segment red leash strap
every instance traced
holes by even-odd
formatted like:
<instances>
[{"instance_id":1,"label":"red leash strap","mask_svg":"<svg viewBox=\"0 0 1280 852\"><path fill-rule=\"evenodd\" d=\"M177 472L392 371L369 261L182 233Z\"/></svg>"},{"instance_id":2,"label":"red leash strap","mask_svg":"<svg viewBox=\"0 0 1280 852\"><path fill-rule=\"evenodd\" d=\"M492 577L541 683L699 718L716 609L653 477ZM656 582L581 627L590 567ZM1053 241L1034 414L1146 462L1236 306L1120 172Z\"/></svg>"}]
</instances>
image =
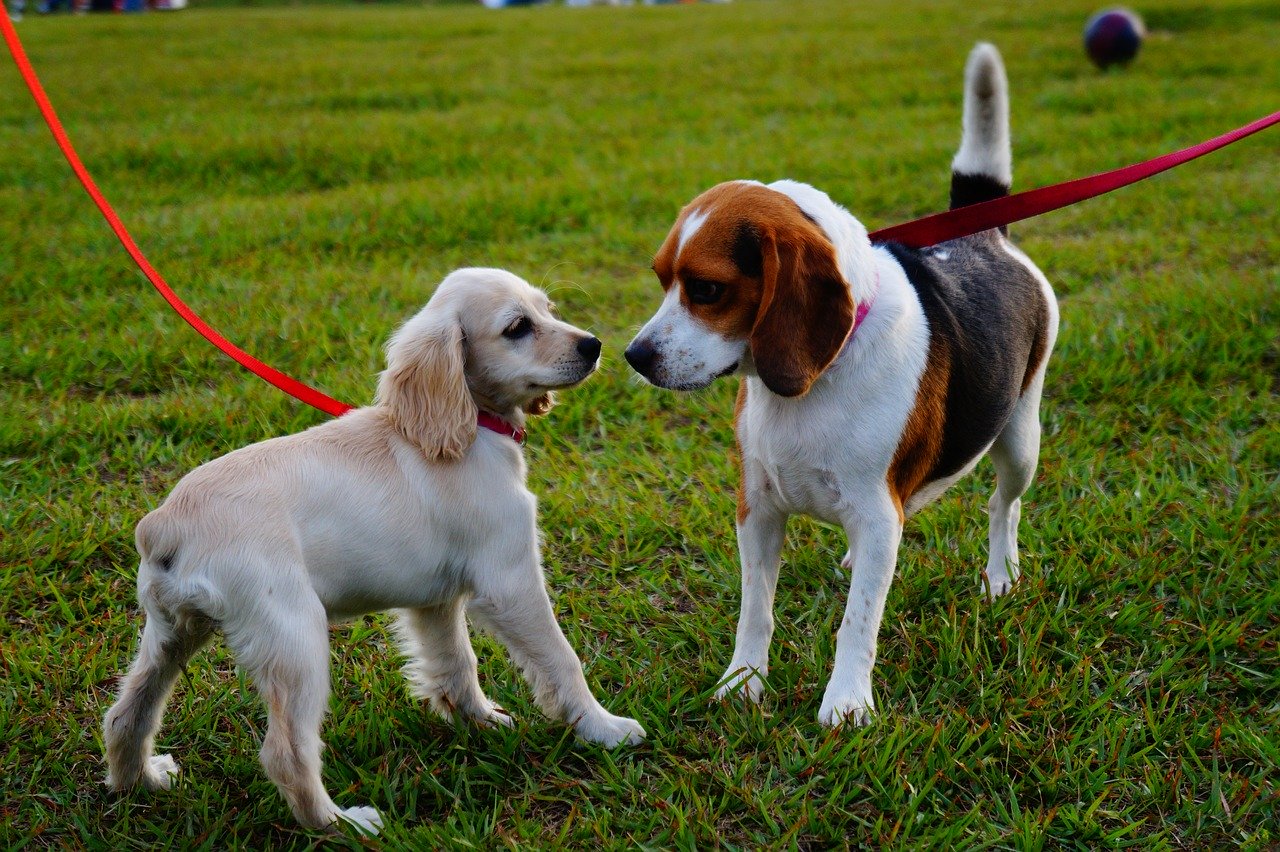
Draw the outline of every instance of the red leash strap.
<instances>
[{"instance_id":1,"label":"red leash strap","mask_svg":"<svg viewBox=\"0 0 1280 852\"><path fill-rule=\"evenodd\" d=\"M1111 171L955 209L877 231L869 235L873 242L897 242L917 249L1037 216L1118 189L1207 154L1280 122L1280 111L1249 124L1197 145L1150 160Z\"/></svg>"},{"instance_id":2,"label":"red leash strap","mask_svg":"<svg viewBox=\"0 0 1280 852\"><path fill-rule=\"evenodd\" d=\"M917 248L965 236L1036 216L1131 184L1211 152L1280 122L1280 111L1241 128L1189 148L1120 169L940 213L871 233L872 242L897 242ZM183 303L141 252L106 199L102 195L73 148L24 51L16 31L7 14L0 10L0 28L16 63L62 153L128 253L158 291L180 316L215 346L256 375L305 403L336 417L352 408L266 365L226 340Z\"/></svg>"},{"instance_id":3,"label":"red leash strap","mask_svg":"<svg viewBox=\"0 0 1280 852\"><path fill-rule=\"evenodd\" d=\"M252 372L297 399L331 415L338 416L354 407L338 401L270 367L233 344L206 323L182 301L144 256L111 206L100 192L72 146L24 51L15 29L7 14L0 10L0 22L6 42L20 71L57 143L76 175L126 250L151 283L180 316L215 346Z\"/></svg>"}]
</instances>

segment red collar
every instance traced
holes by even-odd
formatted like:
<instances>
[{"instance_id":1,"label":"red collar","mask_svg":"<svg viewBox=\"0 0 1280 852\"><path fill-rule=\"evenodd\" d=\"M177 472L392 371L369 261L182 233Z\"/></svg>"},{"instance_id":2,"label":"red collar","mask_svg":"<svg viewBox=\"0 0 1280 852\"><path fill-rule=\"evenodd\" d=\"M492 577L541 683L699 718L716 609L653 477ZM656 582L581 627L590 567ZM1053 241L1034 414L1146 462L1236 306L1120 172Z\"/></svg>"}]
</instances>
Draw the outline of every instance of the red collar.
<instances>
[{"instance_id":1,"label":"red collar","mask_svg":"<svg viewBox=\"0 0 1280 852\"><path fill-rule=\"evenodd\" d=\"M510 437L518 444L523 446L526 438L526 432L524 428L517 426L494 414L484 411L479 411L477 419L478 425L496 433Z\"/></svg>"}]
</instances>

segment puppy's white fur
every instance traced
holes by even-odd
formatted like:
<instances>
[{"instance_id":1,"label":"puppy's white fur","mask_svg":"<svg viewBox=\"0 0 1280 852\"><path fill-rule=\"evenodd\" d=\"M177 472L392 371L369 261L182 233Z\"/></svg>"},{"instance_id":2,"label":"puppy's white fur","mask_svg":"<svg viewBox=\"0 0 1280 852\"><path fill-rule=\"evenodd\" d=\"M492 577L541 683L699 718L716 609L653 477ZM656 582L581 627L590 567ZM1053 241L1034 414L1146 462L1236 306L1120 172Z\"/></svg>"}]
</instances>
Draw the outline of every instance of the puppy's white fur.
<instances>
[{"instance_id":1,"label":"puppy's white fur","mask_svg":"<svg viewBox=\"0 0 1280 852\"><path fill-rule=\"evenodd\" d=\"M261 752L263 766L303 825L321 828L341 818L370 833L382 826L373 807L338 808L322 786L319 729L329 695L328 622L373 611L400 608L398 628L412 690L446 718L464 717L485 725L510 725L510 717L481 691L465 615L492 629L528 678L538 703L549 715L573 725L581 738L609 746L639 741L645 734L638 722L609 714L590 693L579 662L555 620L539 561L535 497L526 489L522 449L510 437L477 427L477 409L486 409L519 426L527 409L546 410L551 390L577 384L594 369L599 347L581 346L591 336L553 317L546 295L502 269L464 269L447 277L424 309L394 334L375 404L306 431L243 448L192 471L138 527L138 598L147 615L139 652L103 725L111 788L121 790L140 782L150 788L167 788L178 767L170 756L152 754L163 706L183 665L219 628L268 705L269 721Z\"/></svg>"}]
</instances>

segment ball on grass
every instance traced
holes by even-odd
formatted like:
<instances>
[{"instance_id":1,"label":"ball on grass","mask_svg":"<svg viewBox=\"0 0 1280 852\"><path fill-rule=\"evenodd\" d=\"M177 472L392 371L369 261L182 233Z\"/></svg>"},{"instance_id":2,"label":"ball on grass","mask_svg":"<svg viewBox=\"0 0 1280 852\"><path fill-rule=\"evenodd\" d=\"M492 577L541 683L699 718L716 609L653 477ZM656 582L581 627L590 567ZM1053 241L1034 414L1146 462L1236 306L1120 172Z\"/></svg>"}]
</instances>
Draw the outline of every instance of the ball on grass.
<instances>
[{"instance_id":1,"label":"ball on grass","mask_svg":"<svg viewBox=\"0 0 1280 852\"><path fill-rule=\"evenodd\" d=\"M1087 21L1084 32L1084 42L1088 55L1097 66L1104 69L1115 64L1127 64L1135 57L1146 33L1142 19L1129 9L1115 8L1096 13Z\"/></svg>"}]
</instances>

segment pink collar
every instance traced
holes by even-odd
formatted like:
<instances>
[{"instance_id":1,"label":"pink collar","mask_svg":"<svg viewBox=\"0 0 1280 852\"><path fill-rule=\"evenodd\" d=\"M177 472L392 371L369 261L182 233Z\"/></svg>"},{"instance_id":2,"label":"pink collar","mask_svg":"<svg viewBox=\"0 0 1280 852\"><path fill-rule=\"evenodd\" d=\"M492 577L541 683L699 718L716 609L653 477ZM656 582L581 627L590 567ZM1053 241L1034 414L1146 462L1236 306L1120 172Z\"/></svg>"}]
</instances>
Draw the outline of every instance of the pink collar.
<instances>
[{"instance_id":1,"label":"pink collar","mask_svg":"<svg viewBox=\"0 0 1280 852\"><path fill-rule=\"evenodd\" d=\"M863 322L869 311L874 300L874 295L872 298L859 303L856 309L854 323L849 335L851 338L853 334Z\"/></svg>"},{"instance_id":2,"label":"pink collar","mask_svg":"<svg viewBox=\"0 0 1280 852\"><path fill-rule=\"evenodd\" d=\"M478 426L511 438L518 444L523 446L526 438L526 432L524 428L517 426L494 414L484 411L479 411L477 419Z\"/></svg>"},{"instance_id":3,"label":"pink collar","mask_svg":"<svg viewBox=\"0 0 1280 852\"><path fill-rule=\"evenodd\" d=\"M841 348L840 353L843 354L847 349L851 343L855 333L862 324L869 312L879 292L880 279L877 272L876 284L873 292L868 298L857 305L855 312L855 317L852 325Z\"/></svg>"}]
</instances>

